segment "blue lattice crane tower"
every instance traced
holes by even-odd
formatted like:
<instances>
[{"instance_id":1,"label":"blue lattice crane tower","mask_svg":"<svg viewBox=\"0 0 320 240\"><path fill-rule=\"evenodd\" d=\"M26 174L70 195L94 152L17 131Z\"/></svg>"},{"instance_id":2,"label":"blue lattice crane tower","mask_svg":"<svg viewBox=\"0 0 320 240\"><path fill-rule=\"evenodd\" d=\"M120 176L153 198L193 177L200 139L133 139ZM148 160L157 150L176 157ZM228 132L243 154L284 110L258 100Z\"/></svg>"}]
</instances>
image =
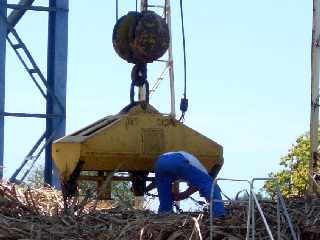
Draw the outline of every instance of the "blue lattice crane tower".
<instances>
[{"instance_id":1,"label":"blue lattice crane tower","mask_svg":"<svg viewBox=\"0 0 320 240\"><path fill-rule=\"evenodd\" d=\"M38 1L30 0L21 0L16 4L10 4L5 0L0 0L0 114L0 165L3 166L4 152L4 125L6 116L15 117L24 117L41 118L46 121L46 128L43 133L22 162L20 166L11 177L10 180L16 182L22 181L27 175L43 151L45 151L45 167L44 178L45 182L58 187L59 183L58 176L53 165L51 157L51 145L52 141L65 135L66 117L66 92L67 70L68 34L68 14L69 0L48 0L47 6L39 6L33 5ZM38 88L45 100L46 108L46 112L37 114L25 113L13 113L5 112L5 84L6 42L12 47L18 58L37 88ZM15 29L15 25L22 21L26 11L43 11L48 12L48 37L47 56L47 76L44 76L23 40ZM1 167L0 173L0 177L3 178L3 171ZM13 9L9 15L7 14L9 9ZM23 54L27 58L22 58Z\"/></svg>"}]
</instances>

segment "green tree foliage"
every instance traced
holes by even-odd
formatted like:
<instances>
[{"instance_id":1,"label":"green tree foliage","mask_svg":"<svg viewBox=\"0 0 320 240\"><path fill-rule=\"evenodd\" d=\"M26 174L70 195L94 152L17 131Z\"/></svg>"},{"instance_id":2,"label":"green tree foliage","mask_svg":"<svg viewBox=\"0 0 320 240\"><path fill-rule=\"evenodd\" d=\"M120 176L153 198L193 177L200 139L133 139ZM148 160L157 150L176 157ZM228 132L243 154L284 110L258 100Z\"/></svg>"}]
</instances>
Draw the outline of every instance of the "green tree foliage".
<instances>
[{"instance_id":1,"label":"green tree foliage","mask_svg":"<svg viewBox=\"0 0 320 240\"><path fill-rule=\"evenodd\" d=\"M111 198L115 200L124 202L130 205L133 205L134 195L132 191L131 190L131 183L127 181L115 181L113 182L112 183L112 187Z\"/></svg>"},{"instance_id":2,"label":"green tree foliage","mask_svg":"<svg viewBox=\"0 0 320 240\"><path fill-rule=\"evenodd\" d=\"M310 147L309 136L310 135L306 134L299 137L289 150L287 155L280 159L280 165L284 168L279 171L274 173L270 173L269 176L277 179L279 183L281 192L285 197L289 197L298 196L300 197L304 195L307 189L308 185L308 167L310 156ZM264 189L272 196L274 196L275 183L271 181L267 181L264 186Z\"/></svg>"}]
</instances>

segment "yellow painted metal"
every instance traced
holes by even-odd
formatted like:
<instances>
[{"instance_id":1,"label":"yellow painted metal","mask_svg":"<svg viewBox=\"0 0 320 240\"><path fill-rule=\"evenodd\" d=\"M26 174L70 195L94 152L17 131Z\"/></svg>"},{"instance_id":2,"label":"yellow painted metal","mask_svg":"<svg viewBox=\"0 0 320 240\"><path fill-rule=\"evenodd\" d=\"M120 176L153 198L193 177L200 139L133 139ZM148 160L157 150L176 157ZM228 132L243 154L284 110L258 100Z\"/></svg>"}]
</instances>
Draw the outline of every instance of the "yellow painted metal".
<instances>
[{"instance_id":1,"label":"yellow painted metal","mask_svg":"<svg viewBox=\"0 0 320 240\"><path fill-rule=\"evenodd\" d=\"M54 142L52 148L53 159L57 168L60 172L63 181L67 181L80 160L85 162L82 168L83 171L134 171L138 170L147 171L153 171L154 162L159 155L165 152L182 150L194 154L204 165L209 171L214 165L223 165L223 148L217 143L167 115L160 114L156 109L149 105L144 108L140 103L114 116L109 116L98 121L70 135L64 137Z\"/></svg>"}]
</instances>

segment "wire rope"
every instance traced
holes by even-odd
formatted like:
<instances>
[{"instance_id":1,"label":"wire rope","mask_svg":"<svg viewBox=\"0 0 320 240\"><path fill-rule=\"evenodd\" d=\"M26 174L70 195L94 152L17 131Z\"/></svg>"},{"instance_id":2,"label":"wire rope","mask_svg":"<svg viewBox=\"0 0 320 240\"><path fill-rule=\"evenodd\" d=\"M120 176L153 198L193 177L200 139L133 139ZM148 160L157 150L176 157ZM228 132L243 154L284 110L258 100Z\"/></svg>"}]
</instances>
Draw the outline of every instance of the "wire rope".
<instances>
[{"instance_id":1,"label":"wire rope","mask_svg":"<svg viewBox=\"0 0 320 240\"><path fill-rule=\"evenodd\" d=\"M183 9L183 0L180 0L180 8L181 24L182 32L183 50L183 57L184 75L184 89L183 98L181 99L180 108L180 109L182 113L180 118L179 121L184 121L185 117L185 112L187 111L188 107L188 99L186 98L187 86L187 67L186 53L185 34L184 24Z\"/></svg>"}]
</instances>

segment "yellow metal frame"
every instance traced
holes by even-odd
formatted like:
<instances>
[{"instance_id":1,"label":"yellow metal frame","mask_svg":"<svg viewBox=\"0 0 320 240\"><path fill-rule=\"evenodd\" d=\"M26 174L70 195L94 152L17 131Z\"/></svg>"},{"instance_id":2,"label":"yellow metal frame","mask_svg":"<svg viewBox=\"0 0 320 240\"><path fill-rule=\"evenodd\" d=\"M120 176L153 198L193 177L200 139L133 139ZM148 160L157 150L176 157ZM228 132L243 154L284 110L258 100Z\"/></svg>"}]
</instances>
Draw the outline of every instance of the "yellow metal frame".
<instances>
[{"instance_id":1,"label":"yellow metal frame","mask_svg":"<svg viewBox=\"0 0 320 240\"><path fill-rule=\"evenodd\" d=\"M64 137L54 142L52 146L52 156L56 166L61 174L62 181L67 181L80 160L85 162L81 170L86 171L153 171L154 162L159 155L166 152L183 150L194 154L209 171L214 165L223 165L223 149L220 145L208 138L169 116L161 114L149 104L145 109L140 103L130 109L126 112L104 118L70 135Z\"/></svg>"}]
</instances>

